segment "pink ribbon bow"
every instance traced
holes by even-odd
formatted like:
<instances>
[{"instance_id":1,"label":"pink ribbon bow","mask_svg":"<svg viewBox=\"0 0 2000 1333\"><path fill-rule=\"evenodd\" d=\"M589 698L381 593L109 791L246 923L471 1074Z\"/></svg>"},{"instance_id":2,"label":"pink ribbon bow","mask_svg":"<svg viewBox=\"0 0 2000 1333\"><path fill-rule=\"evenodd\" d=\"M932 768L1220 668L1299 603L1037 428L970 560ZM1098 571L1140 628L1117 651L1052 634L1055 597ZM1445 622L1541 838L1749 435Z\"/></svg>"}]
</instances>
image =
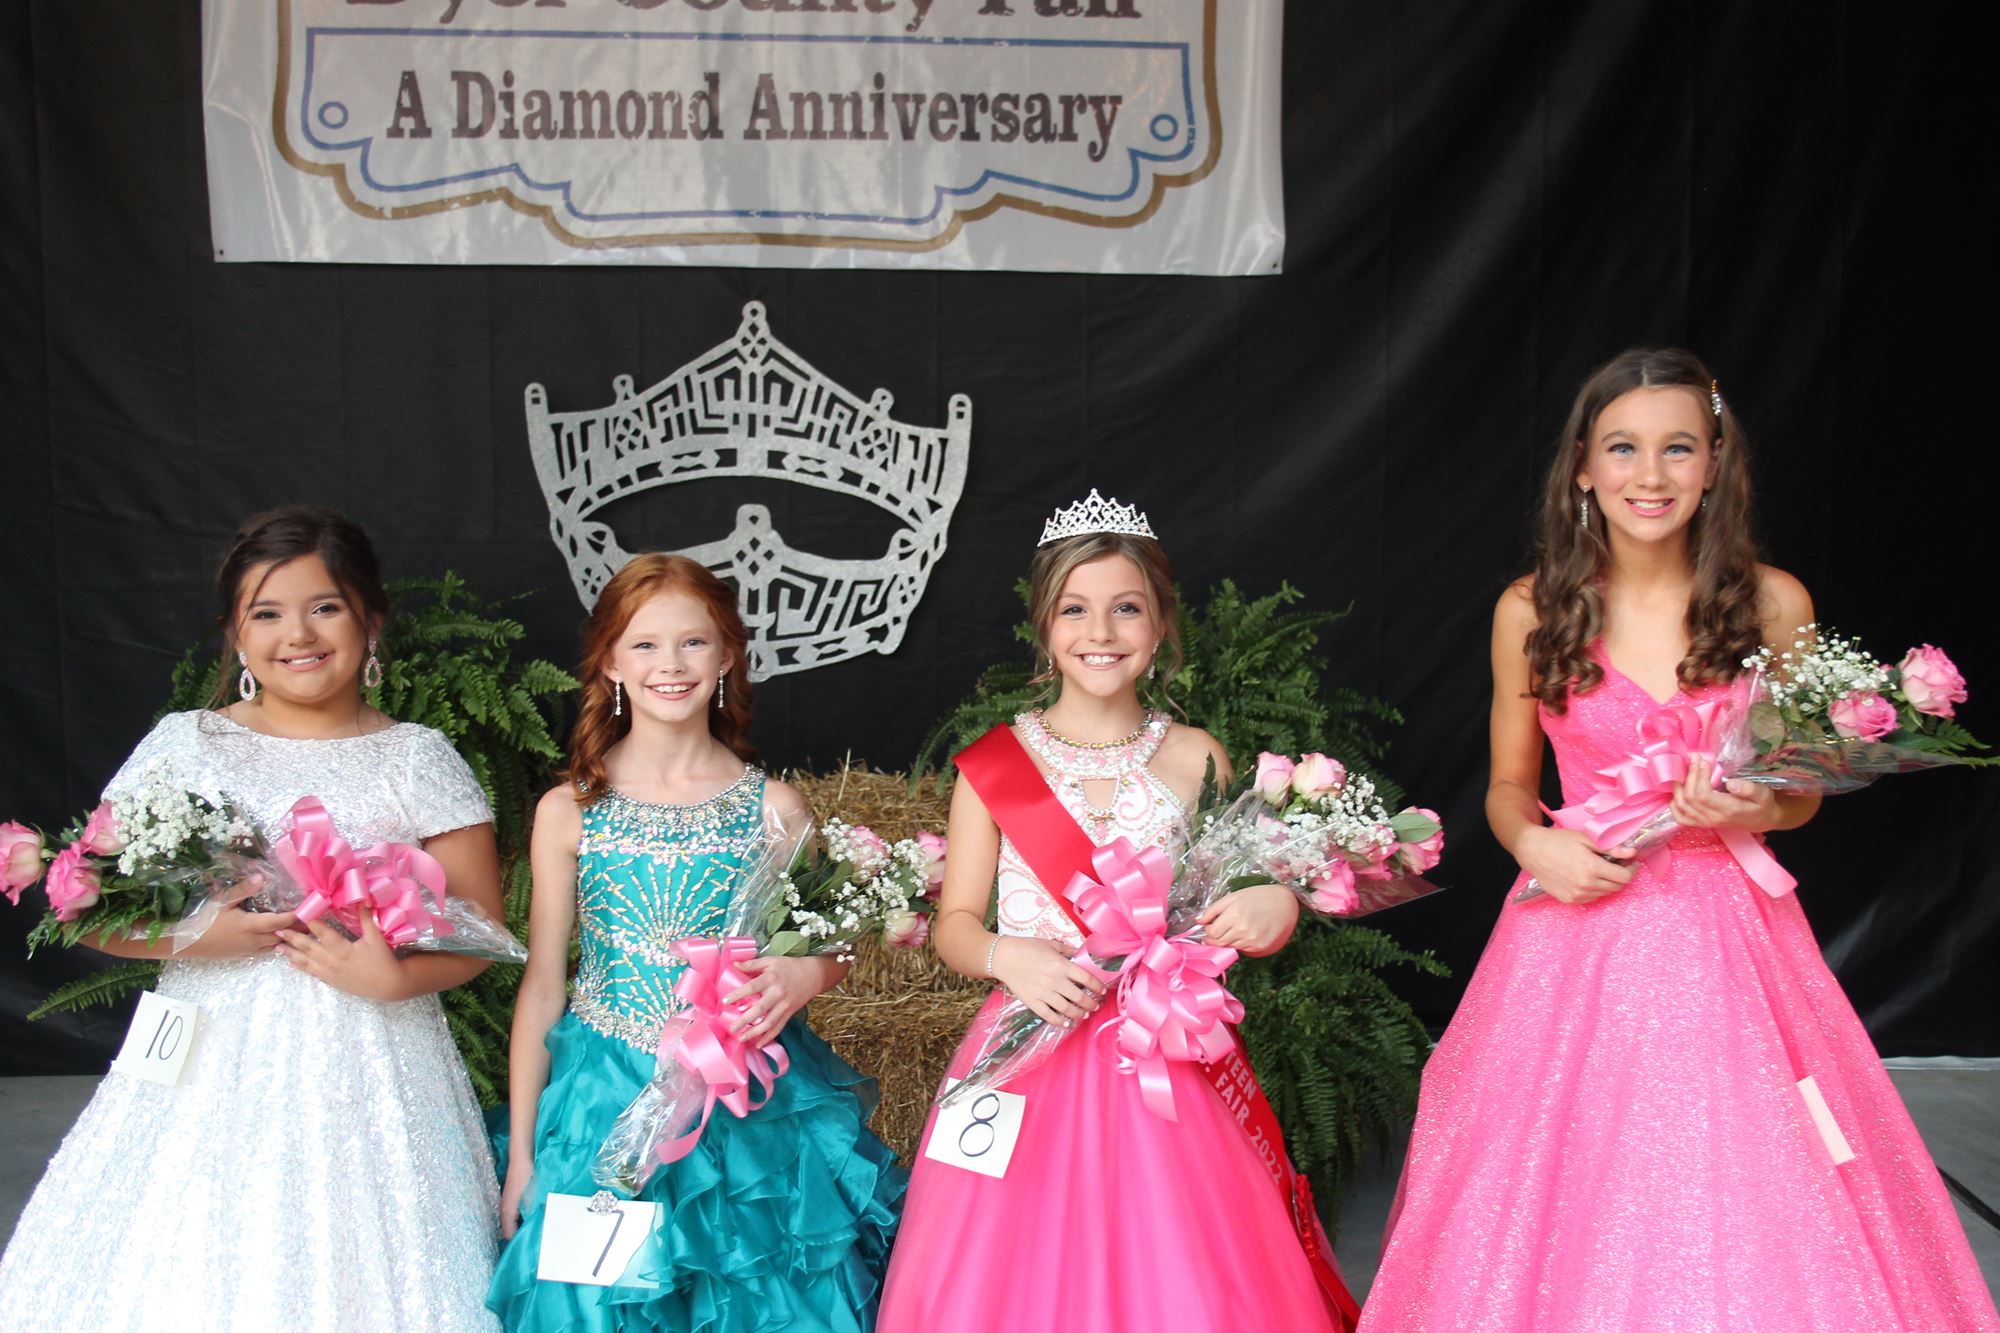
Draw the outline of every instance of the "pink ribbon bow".
<instances>
[{"instance_id":1,"label":"pink ribbon bow","mask_svg":"<svg viewBox=\"0 0 2000 1333\"><path fill-rule=\"evenodd\" d=\"M1697 757L1708 761L1720 773L1718 755L1742 721L1741 696L1662 708L1645 716L1638 725L1640 749L1590 776L1595 790L1583 801L1551 813L1556 826L1584 831L1597 848L1609 850L1628 845L1646 826L1671 807L1673 795ZM1758 836L1743 829L1720 827L1712 830L1749 877L1771 897L1781 897L1796 887L1796 880L1776 861ZM1656 874L1664 874L1670 858L1668 837L1640 854L1652 864Z\"/></svg>"},{"instance_id":2,"label":"pink ribbon bow","mask_svg":"<svg viewBox=\"0 0 2000 1333\"><path fill-rule=\"evenodd\" d=\"M1088 931L1080 957L1122 957L1115 994L1121 1020L1103 1031L1112 1032L1121 1071L1138 1077L1143 1103L1162 1118L1177 1120L1168 1062L1215 1062L1234 1046L1226 1024L1240 1022L1245 1011L1219 979L1239 954L1233 949L1165 935L1173 865L1157 847L1137 847L1122 837L1092 852L1092 874L1077 872L1066 891Z\"/></svg>"},{"instance_id":3,"label":"pink ribbon bow","mask_svg":"<svg viewBox=\"0 0 2000 1333\"><path fill-rule=\"evenodd\" d=\"M360 909L365 906L375 914L381 932L392 947L409 944L429 930L434 935L450 934L453 928L429 906L443 901L447 887L442 866L418 846L386 841L358 853L336 831L331 817L318 797L301 797L290 813L291 830L272 848L272 857L296 882L303 896L294 913L302 925L330 913L353 936L361 935Z\"/></svg>"},{"instance_id":4,"label":"pink ribbon bow","mask_svg":"<svg viewBox=\"0 0 2000 1333\"><path fill-rule=\"evenodd\" d=\"M789 1068L788 1054L775 1040L752 1048L733 1033L732 1024L746 1015L752 1000L726 1001L723 997L753 980L739 965L757 956L756 941L746 937L690 937L675 941L669 948L688 964L675 983L675 991L688 1007L663 1027L656 1058L676 1061L707 1084L700 1120L689 1132L657 1146L654 1153L663 1165L677 1161L695 1147L718 1100L740 1119L768 1102L774 1084ZM750 1100L753 1082L764 1094L758 1101Z\"/></svg>"}]
</instances>

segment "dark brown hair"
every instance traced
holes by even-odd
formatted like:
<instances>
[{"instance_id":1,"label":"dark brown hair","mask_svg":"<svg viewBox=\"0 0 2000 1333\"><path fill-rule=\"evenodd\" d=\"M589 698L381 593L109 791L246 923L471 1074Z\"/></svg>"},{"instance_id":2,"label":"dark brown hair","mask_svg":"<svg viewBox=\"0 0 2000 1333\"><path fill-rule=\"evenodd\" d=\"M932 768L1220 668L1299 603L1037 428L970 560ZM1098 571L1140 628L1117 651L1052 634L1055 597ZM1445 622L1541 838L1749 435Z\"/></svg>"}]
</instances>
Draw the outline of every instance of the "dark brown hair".
<instances>
[{"instance_id":1,"label":"dark brown hair","mask_svg":"<svg viewBox=\"0 0 2000 1333\"><path fill-rule=\"evenodd\" d=\"M574 786L579 804L591 804L607 791L606 754L631 729L630 715L614 712L614 690L606 675L621 635L641 606L663 592L686 591L703 604L732 663L722 706L708 709L709 733L745 762L755 762L756 752L748 740L754 695L749 677L748 634L730 587L703 565L685 556L649 553L632 558L607 584L585 624L583 651L577 674L582 683L582 698L561 777Z\"/></svg>"},{"instance_id":2,"label":"dark brown hair","mask_svg":"<svg viewBox=\"0 0 2000 1333\"><path fill-rule=\"evenodd\" d=\"M1604 670L1588 649L1605 628L1602 586L1610 558L1602 507L1594 505L1587 526L1580 524L1578 479L1598 417L1615 399L1638 388L1687 388L1712 413L1710 395L1714 377L1698 358L1685 350L1640 348L1626 351L1594 372L1581 387L1557 445L1547 478L1538 523L1533 597L1537 622L1524 644L1530 666L1530 693L1556 713L1564 712L1570 691L1587 692L1601 682ZM1676 670L1685 687L1731 678L1762 640L1758 609L1758 554L1752 530L1752 499L1747 440L1735 415L1724 401L1713 443L1716 459L1713 484L1691 522L1689 540L1695 582L1686 617L1690 648Z\"/></svg>"},{"instance_id":3,"label":"dark brown hair","mask_svg":"<svg viewBox=\"0 0 2000 1333\"><path fill-rule=\"evenodd\" d=\"M1124 556L1138 569L1145 583L1150 609L1162 632L1156 662L1162 694L1184 661L1178 621L1178 598L1170 563L1160 543L1154 538L1115 533L1099 533L1067 538L1038 548L1030 565L1029 611L1037 649L1037 669L1031 683L1050 686L1059 678L1048 649L1048 631L1069 575L1078 567L1111 556Z\"/></svg>"},{"instance_id":4,"label":"dark brown hair","mask_svg":"<svg viewBox=\"0 0 2000 1333\"><path fill-rule=\"evenodd\" d=\"M371 636L379 634L389 614L389 599L383 583L379 559L366 533L350 519L331 509L305 505L289 505L254 514L241 523L219 563L214 584L219 607L218 621L224 656L210 707L217 707L228 698L235 675L240 609L245 594L244 579L261 566L273 567L310 554L319 557L343 597L356 609Z\"/></svg>"}]
</instances>

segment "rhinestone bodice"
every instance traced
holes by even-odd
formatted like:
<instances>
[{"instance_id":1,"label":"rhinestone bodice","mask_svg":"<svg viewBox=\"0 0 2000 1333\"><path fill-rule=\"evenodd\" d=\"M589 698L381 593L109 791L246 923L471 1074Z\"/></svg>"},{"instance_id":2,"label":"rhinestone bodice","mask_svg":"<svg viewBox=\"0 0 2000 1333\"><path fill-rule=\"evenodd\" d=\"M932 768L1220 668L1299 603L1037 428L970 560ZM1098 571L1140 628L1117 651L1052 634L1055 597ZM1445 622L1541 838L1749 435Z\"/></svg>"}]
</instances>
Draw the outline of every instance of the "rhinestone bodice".
<instances>
[{"instance_id":1,"label":"rhinestone bodice","mask_svg":"<svg viewBox=\"0 0 2000 1333\"><path fill-rule=\"evenodd\" d=\"M1179 798L1149 766L1170 725L1164 714L1153 713L1135 739L1121 745L1102 747L1069 746L1049 732L1035 713L1016 718L1017 733L1041 763L1044 776L1059 801L1096 845L1105 845L1122 836L1137 845L1154 845L1174 855L1185 842L1186 811ZM1046 938L1076 949L1083 941L1073 922L1041 883L1003 831L998 854L996 923L1000 934ZM1109 803L1099 807L1086 798L1084 781L1110 780L1115 783Z\"/></svg>"},{"instance_id":2,"label":"rhinestone bodice","mask_svg":"<svg viewBox=\"0 0 2000 1333\"><path fill-rule=\"evenodd\" d=\"M583 810L577 881L580 956L569 1005L583 1023L604 1035L649 1052L655 1048L663 1022L681 1006L672 986L683 965L668 949L673 941L691 935L713 934L723 920L742 872L763 842L763 773L748 767L740 779L716 795L693 806L638 802L613 788Z\"/></svg>"}]
</instances>

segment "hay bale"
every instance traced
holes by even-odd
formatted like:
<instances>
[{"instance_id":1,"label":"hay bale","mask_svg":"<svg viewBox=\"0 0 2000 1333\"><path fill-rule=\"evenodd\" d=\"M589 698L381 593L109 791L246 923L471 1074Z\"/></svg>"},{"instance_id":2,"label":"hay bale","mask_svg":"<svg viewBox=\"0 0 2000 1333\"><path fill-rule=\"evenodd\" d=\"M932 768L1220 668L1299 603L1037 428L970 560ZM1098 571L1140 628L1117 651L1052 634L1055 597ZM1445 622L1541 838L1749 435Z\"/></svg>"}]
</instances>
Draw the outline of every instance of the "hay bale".
<instances>
[{"instance_id":1,"label":"hay bale","mask_svg":"<svg viewBox=\"0 0 2000 1333\"><path fill-rule=\"evenodd\" d=\"M807 1013L814 1030L860 1071L878 1081L881 1099L870 1125L907 1166L913 1161L931 1102L953 1052L990 989L989 981L964 977L945 966L928 945L918 949L891 948L872 937L860 943L852 970L843 985L813 1001ZM907 774L877 771L845 760L837 771L824 774L790 772L783 777L803 794L817 822L836 816L849 823L864 824L890 840L914 836L921 829L944 832L950 798L928 781L912 792Z\"/></svg>"},{"instance_id":2,"label":"hay bale","mask_svg":"<svg viewBox=\"0 0 2000 1333\"><path fill-rule=\"evenodd\" d=\"M808 1013L813 1029L857 1069L878 1081L881 1097L870 1125L905 1165L913 1163L930 1105L952 1054L986 995L983 987L976 991L911 991L898 995L856 995L839 988L814 999Z\"/></svg>"}]
</instances>

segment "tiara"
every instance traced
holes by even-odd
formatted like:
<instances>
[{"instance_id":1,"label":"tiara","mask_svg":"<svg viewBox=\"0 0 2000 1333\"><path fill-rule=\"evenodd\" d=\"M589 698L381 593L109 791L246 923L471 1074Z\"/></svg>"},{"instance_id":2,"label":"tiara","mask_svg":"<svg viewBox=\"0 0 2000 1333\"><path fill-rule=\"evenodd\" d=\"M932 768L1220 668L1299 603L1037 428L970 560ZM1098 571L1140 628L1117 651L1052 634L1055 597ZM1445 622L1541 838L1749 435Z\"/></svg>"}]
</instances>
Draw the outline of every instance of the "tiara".
<instances>
[{"instance_id":1,"label":"tiara","mask_svg":"<svg viewBox=\"0 0 2000 1333\"><path fill-rule=\"evenodd\" d=\"M1065 508L1058 508L1046 522L1037 548L1071 537L1102 533L1113 533L1155 538L1147 516L1132 505L1121 504L1114 499L1104 499L1094 487L1088 498Z\"/></svg>"}]
</instances>

